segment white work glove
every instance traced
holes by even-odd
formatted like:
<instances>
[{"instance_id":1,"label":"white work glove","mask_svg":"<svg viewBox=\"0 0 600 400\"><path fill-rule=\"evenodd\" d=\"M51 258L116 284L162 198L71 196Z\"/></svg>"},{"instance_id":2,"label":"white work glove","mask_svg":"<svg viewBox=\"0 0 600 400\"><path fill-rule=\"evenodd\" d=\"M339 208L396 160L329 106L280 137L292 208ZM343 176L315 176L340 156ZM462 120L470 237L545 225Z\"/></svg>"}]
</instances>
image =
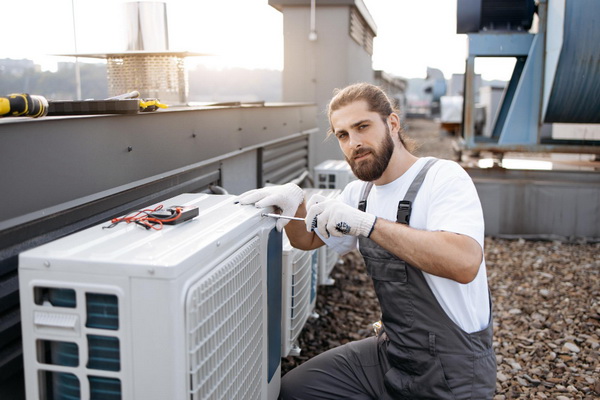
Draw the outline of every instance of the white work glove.
<instances>
[{"instance_id":1,"label":"white work glove","mask_svg":"<svg viewBox=\"0 0 600 400\"><path fill-rule=\"evenodd\" d=\"M287 216L294 216L299 206L304 200L304 191L297 185L292 183L288 183L284 185L274 185L248 191L235 198L235 201L243 205L253 204L258 208L275 207L281 210L281 214ZM276 224L277 231L282 231L283 228L290 220L279 218Z\"/></svg>"},{"instance_id":2,"label":"white work glove","mask_svg":"<svg viewBox=\"0 0 600 400\"><path fill-rule=\"evenodd\" d=\"M331 235L340 237L344 235L360 236L369 237L374 227L377 218L375 215L364 212L352 207L341 201L334 199L328 199L321 195L315 194L310 199L307 204L307 215L305 219L308 232L317 229L322 236L327 238Z\"/></svg>"}]
</instances>

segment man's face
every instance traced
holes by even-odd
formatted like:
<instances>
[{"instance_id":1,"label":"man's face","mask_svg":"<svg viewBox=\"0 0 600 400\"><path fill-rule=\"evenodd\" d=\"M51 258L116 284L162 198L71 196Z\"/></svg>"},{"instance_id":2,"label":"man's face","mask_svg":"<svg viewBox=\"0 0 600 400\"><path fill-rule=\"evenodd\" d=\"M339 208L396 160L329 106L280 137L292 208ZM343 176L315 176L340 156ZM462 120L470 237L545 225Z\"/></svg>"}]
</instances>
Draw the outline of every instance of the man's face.
<instances>
[{"instance_id":1,"label":"man's face","mask_svg":"<svg viewBox=\"0 0 600 400\"><path fill-rule=\"evenodd\" d=\"M375 181L381 177L388 165L394 150L394 143L390 135L390 130L388 124L384 122L378 113L369 111L366 101L358 101L342 107L331 114L331 123L346 160L357 178L364 181Z\"/></svg>"}]
</instances>

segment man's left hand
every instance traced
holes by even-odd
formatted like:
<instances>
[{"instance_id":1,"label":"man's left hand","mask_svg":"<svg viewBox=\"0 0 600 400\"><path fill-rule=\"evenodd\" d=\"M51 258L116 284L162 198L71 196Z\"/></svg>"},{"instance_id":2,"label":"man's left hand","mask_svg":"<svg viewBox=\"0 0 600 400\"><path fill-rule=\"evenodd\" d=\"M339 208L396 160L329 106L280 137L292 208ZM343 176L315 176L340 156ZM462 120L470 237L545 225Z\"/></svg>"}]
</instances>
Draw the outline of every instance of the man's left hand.
<instances>
[{"instance_id":1,"label":"man's left hand","mask_svg":"<svg viewBox=\"0 0 600 400\"><path fill-rule=\"evenodd\" d=\"M364 212L350 206L338 200L332 199L327 199L323 196L319 195L313 195L307 203L307 215L305 219L308 232L316 229L323 237L348 235L369 237L374 227L377 218L375 215Z\"/></svg>"}]
</instances>

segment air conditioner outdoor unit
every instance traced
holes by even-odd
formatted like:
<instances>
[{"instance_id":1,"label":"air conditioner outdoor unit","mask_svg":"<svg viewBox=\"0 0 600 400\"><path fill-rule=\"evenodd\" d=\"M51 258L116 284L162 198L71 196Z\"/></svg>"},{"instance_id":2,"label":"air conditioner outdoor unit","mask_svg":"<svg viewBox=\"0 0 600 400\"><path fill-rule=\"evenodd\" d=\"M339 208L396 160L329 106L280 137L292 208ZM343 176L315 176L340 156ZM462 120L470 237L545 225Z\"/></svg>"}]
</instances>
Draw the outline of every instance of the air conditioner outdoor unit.
<instances>
[{"instance_id":1,"label":"air conditioner outdoor unit","mask_svg":"<svg viewBox=\"0 0 600 400\"><path fill-rule=\"evenodd\" d=\"M350 182L356 179L348 163L344 160L326 160L314 167L314 183L317 189L343 189Z\"/></svg>"},{"instance_id":2,"label":"air conditioner outdoor unit","mask_svg":"<svg viewBox=\"0 0 600 400\"><path fill-rule=\"evenodd\" d=\"M20 254L19 268L24 366L27 399L276 399L279 391L281 360L281 251L282 235L275 230L273 219L261 216L261 209L236 205L229 195L184 194L162 202L166 206L197 206L200 214L192 220L176 225L166 225L159 231L147 230L135 224L119 224L109 229L96 226L57 240Z\"/></svg>"},{"instance_id":3,"label":"air conditioner outdoor unit","mask_svg":"<svg viewBox=\"0 0 600 400\"><path fill-rule=\"evenodd\" d=\"M312 314L316 303L317 277L316 250L308 251L300 250L292 247L284 232L283 238L282 263L282 326L281 330L282 338L281 345L283 357L300 355L300 349L297 340L309 318Z\"/></svg>"},{"instance_id":4,"label":"air conditioner outdoor unit","mask_svg":"<svg viewBox=\"0 0 600 400\"><path fill-rule=\"evenodd\" d=\"M340 262L339 254L327 246L321 246L317 251L317 281L318 285L331 285L335 282L330 276L335 265ZM304 188L305 198L308 201L313 194L318 194L332 200L341 194L342 190L338 189L326 189Z\"/></svg>"}]
</instances>

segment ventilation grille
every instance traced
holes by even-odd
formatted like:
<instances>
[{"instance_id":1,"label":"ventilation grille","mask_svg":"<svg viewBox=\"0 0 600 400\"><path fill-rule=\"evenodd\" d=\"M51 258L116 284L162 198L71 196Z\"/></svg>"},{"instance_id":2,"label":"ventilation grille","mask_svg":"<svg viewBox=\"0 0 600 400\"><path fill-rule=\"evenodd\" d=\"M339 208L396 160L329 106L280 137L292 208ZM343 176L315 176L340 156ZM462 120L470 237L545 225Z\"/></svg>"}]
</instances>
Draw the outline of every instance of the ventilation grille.
<instances>
[{"instance_id":1,"label":"ventilation grille","mask_svg":"<svg viewBox=\"0 0 600 400\"><path fill-rule=\"evenodd\" d=\"M81 288L53 287L36 286L33 291L34 301L34 322L37 339L36 344L37 361L41 365L37 371L41 400L59 399L77 399L81 398L115 400L122 399L121 382L121 358L119 324L119 301L116 295L103 293L91 292ZM85 302L83 306L77 304L81 301ZM77 335L80 329L84 335ZM87 384L83 385L83 380L87 380ZM51 336L60 340L49 339Z\"/></svg>"},{"instance_id":2,"label":"ventilation grille","mask_svg":"<svg viewBox=\"0 0 600 400\"><path fill-rule=\"evenodd\" d=\"M277 184L283 184L289 182L298 177L304 172L308 170L308 137L303 137L292 140L266 147L262 149L259 181L263 187L266 183Z\"/></svg>"},{"instance_id":3,"label":"ventilation grille","mask_svg":"<svg viewBox=\"0 0 600 400\"><path fill-rule=\"evenodd\" d=\"M294 343L300 334L308 318L309 310L309 305L311 297L312 261L312 252L298 252L296 257L293 262L292 266L290 300L290 328L289 332L290 344Z\"/></svg>"},{"instance_id":4,"label":"ventilation grille","mask_svg":"<svg viewBox=\"0 0 600 400\"><path fill-rule=\"evenodd\" d=\"M261 390L263 343L263 311L262 274L260 258L260 241L257 236L243 246L207 276L190 288L186 303L189 360L190 386L190 399L259 399Z\"/></svg>"},{"instance_id":5,"label":"ventilation grille","mask_svg":"<svg viewBox=\"0 0 600 400\"><path fill-rule=\"evenodd\" d=\"M369 55L373 55L373 44L374 34L356 8L351 8L350 19L350 35Z\"/></svg>"},{"instance_id":6,"label":"ventilation grille","mask_svg":"<svg viewBox=\"0 0 600 400\"><path fill-rule=\"evenodd\" d=\"M329 248L325 248L326 252L325 251L326 259L326 273L329 275L338 261L339 259L339 254L337 253L333 250Z\"/></svg>"},{"instance_id":7,"label":"ventilation grille","mask_svg":"<svg viewBox=\"0 0 600 400\"><path fill-rule=\"evenodd\" d=\"M318 260L319 254L317 250L313 250L311 253L311 281L310 288L311 286L310 293L310 311L312 312L316 303L317 290L318 280L318 264L319 264Z\"/></svg>"},{"instance_id":8,"label":"ventilation grille","mask_svg":"<svg viewBox=\"0 0 600 400\"><path fill-rule=\"evenodd\" d=\"M339 186L344 187L351 181L356 179L346 162L341 160L326 160L315 167L315 182L320 188L304 188L305 199L310 199L312 196L317 195L323 196L327 199L336 199L342 194L342 189L336 189L328 188L331 183L332 187ZM323 246L317 250L317 265L318 285L331 285L334 281L329 277L340 256L334 250L327 246Z\"/></svg>"},{"instance_id":9,"label":"ventilation grille","mask_svg":"<svg viewBox=\"0 0 600 400\"><path fill-rule=\"evenodd\" d=\"M339 259L339 254L329 247L324 246L318 249L319 255L319 285L331 285L333 282L330 276L332 271Z\"/></svg>"}]
</instances>

